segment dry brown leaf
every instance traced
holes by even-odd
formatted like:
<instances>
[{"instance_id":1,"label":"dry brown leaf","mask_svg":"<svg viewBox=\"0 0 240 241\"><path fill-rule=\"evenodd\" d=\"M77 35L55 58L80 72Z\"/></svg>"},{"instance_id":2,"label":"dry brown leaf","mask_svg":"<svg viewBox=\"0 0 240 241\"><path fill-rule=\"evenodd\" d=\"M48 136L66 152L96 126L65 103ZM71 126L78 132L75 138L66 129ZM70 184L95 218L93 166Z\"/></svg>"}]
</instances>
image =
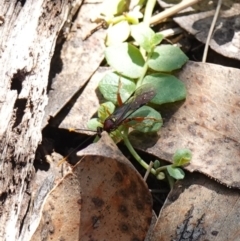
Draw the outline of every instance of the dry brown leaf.
<instances>
[{"instance_id":1,"label":"dry brown leaf","mask_svg":"<svg viewBox=\"0 0 240 241\"><path fill-rule=\"evenodd\" d=\"M240 212L240 195L238 190L229 189L201 175L194 175L194 179L191 175L177 184L174 189L169 195L157 221L157 223L153 231L152 241L186 240L199 241L211 240L212 241L225 241L229 240L234 241L238 241L240 236L239 232Z\"/></svg>"},{"instance_id":2,"label":"dry brown leaf","mask_svg":"<svg viewBox=\"0 0 240 241\"><path fill-rule=\"evenodd\" d=\"M228 68L212 64L208 64L188 62L178 76L185 84L187 88L187 97L185 102L178 106L171 112L169 108L166 112L162 111L164 122L164 126L158 133L158 137L146 137L147 141L142 137L136 136L132 138L133 143L136 148L142 149L162 159L171 161L172 156L177 149L184 148L189 148L193 154L193 158L190 165L186 168L190 171L196 171L201 172L211 177L228 186L240 188L240 177L239 172L240 166L239 162L240 156L240 85L239 79L240 73L240 69Z\"/></svg>"},{"instance_id":3,"label":"dry brown leaf","mask_svg":"<svg viewBox=\"0 0 240 241\"><path fill-rule=\"evenodd\" d=\"M151 209L151 196L145 183L139 174L132 165L121 153L108 134L104 132L101 139L98 143L90 145L87 149L80 151L77 155L85 155L90 154L96 158L89 159L85 157L81 162L84 166L82 172L81 181L81 187L88 187L82 191L82 203L90 198L93 201L87 205L85 210L81 210L81 217L86 219L80 229L80 233L82 236L81 240L89 240L90 238L94 240L119 240L144 240L151 221L152 212Z\"/></svg>"},{"instance_id":4,"label":"dry brown leaf","mask_svg":"<svg viewBox=\"0 0 240 241\"><path fill-rule=\"evenodd\" d=\"M110 138L107 133L103 133L103 137L97 144L93 144L84 152L91 154L84 157L62 181L50 194L46 201L43 209L42 220L32 240L32 241L43 240L115 240L121 241L134 240L144 240L150 224L152 215L152 207L151 196L145 183L129 161L123 156Z\"/></svg>"},{"instance_id":5,"label":"dry brown leaf","mask_svg":"<svg viewBox=\"0 0 240 241\"><path fill-rule=\"evenodd\" d=\"M80 216L81 201L80 198L80 187L78 178L72 173L68 174L65 177L48 196L46 200L42 211L41 220L36 231L32 237L31 241L37 241L60 240L78 240L78 235Z\"/></svg>"},{"instance_id":6,"label":"dry brown leaf","mask_svg":"<svg viewBox=\"0 0 240 241\"><path fill-rule=\"evenodd\" d=\"M134 134L136 138L131 138L135 147L155 155L161 159L171 161L172 156L177 149L182 148L190 148L193 154L193 159L191 163L187 168L190 171L196 171L201 172L229 186L240 188L240 176L238 176L240 151L239 152L240 124L240 97L240 81L239 83L240 70L211 64L196 63L189 61L177 76L186 84L187 90L187 98L185 102L175 108L160 112L164 118L164 125L157 135L153 136L145 136L141 134ZM97 95L90 98L91 88L82 95L74 107L74 111L71 111L71 116L75 121L74 128L86 128L86 122L98 108L97 104L98 102ZM91 101L85 111L78 106L87 105L89 97ZM95 86L100 79L94 78ZM66 125L65 128L69 128L72 126Z\"/></svg>"},{"instance_id":7,"label":"dry brown leaf","mask_svg":"<svg viewBox=\"0 0 240 241\"><path fill-rule=\"evenodd\" d=\"M91 14L99 8L99 4L83 4L80 10L69 35L61 50L61 63L54 58L55 65L61 65L61 72L54 77L49 94L49 99L48 104L45 110L45 115L42 126L44 127L47 123L50 116L55 116L63 107L83 86L97 69L104 57L103 53L104 49L104 42L105 30L100 30L91 35L86 41L84 39L96 25L96 24L90 22Z\"/></svg>"},{"instance_id":8,"label":"dry brown leaf","mask_svg":"<svg viewBox=\"0 0 240 241\"><path fill-rule=\"evenodd\" d=\"M65 118L61 123L59 127L61 128L70 129L80 129L87 130L87 123L92 117L96 112L100 104L102 98L98 91L98 84L99 82L108 71L109 73L109 68L99 67L98 69L93 75L79 98L78 98L66 117ZM84 131L80 130L77 132L88 133L87 131ZM89 132L89 135L90 134L94 134L93 132Z\"/></svg>"},{"instance_id":9,"label":"dry brown leaf","mask_svg":"<svg viewBox=\"0 0 240 241\"><path fill-rule=\"evenodd\" d=\"M233 0L223 0L221 9L210 44L210 47L220 54L231 58L240 59L240 18L240 2ZM205 43L215 11L216 7L218 1L212 1L204 0L184 10L173 18L180 26L188 32L195 36L201 42ZM162 7L169 7L169 1L159 1Z\"/></svg>"},{"instance_id":10,"label":"dry brown leaf","mask_svg":"<svg viewBox=\"0 0 240 241\"><path fill-rule=\"evenodd\" d=\"M164 125L157 135L149 136L145 136L141 134L134 134L131 138L135 147L157 156L158 158L170 161L175 151L180 148L187 148L191 149L193 156L192 163L186 168L190 171L198 171L218 180L226 185L239 188L240 186L240 177L238 174L240 153L239 148L240 104L240 85L238 80L240 75L240 70L211 64L188 62L185 66L183 70L179 72L178 76L186 85L188 94L186 100L183 105L176 106L175 110L160 111L164 118ZM93 113L97 112L97 106L91 103L98 103L98 99L96 93L91 99L90 105L87 102L91 92L94 93L95 89L90 88L87 92L83 94L73 108L79 110L79 106L89 106L84 111L83 107L80 111L71 111L71 118L77 120L75 128L86 128L86 123ZM94 84L101 79L94 78ZM65 125L65 129L73 126Z\"/></svg>"}]
</instances>

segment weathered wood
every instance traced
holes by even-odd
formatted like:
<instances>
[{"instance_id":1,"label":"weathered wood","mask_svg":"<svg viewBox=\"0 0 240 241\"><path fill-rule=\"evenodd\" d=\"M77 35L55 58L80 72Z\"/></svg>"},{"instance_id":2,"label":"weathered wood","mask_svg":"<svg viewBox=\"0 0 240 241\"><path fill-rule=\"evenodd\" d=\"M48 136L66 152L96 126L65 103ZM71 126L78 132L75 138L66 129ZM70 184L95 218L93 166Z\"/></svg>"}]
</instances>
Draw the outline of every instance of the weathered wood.
<instances>
[{"instance_id":1,"label":"weathered wood","mask_svg":"<svg viewBox=\"0 0 240 241\"><path fill-rule=\"evenodd\" d=\"M68 18L70 12L74 5L78 4L82 1L76 0L57 0L53 1L47 0L29 0L25 1L9 0L0 1L0 106L0 214L0 240L29 240L33 231L32 223L33 221L29 216L33 208L32 205L31 181L34 176L33 162L36 149L41 139L41 125L44 114L44 109L47 103L47 88L50 63L54 50L57 37L64 23Z\"/></svg>"}]
</instances>

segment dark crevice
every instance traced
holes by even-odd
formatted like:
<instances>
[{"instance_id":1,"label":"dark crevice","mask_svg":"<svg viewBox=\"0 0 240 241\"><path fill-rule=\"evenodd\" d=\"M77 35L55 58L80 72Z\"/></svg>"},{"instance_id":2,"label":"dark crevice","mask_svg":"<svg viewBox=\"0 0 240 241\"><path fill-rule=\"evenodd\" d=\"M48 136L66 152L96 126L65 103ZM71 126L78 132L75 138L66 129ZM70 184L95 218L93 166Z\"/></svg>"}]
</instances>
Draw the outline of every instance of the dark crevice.
<instances>
[{"instance_id":1,"label":"dark crevice","mask_svg":"<svg viewBox=\"0 0 240 241\"><path fill-rule=\"evenodd\" d=\"M22 121L22 120L24 113L26 107L27 99L17 99L14 106L14 109L16 109L16 114L15 121L13 125L13 128L17 127Z\"/></svg>"},{"instance_id":2,"label":"dark crevice","mask_svg":"<svg viewBox=\"0 0 240 241\"><path fill-rule=\"evenodd\" d=\"M11 90L16 90L18 94L21 92L22 88L22 84L26 77L27 76L31 74L33 69L32 69L29 71L28 72L25 66L23 69L18 69L16 73L14 73L12 78L11 81Z\"/></svg>"},{"instance_id":3,"label":"dark crevice","mask_svg":"<svg viewBox=\"0 0 240 241\"><path fill-rule=\"evenodd\" d=\"M16 73L13 76L11 82L11 90L17 90L18 95L21 92L22 88L22 83L25 79L27 74L30 74L28 73L27 73L25 69L18 69Z\"/></svg>"},{"instance_id":4,"label":"dark crevice","mask_svg":"<svg viewBox=\"0 0 240 241\"><path fill-rule=\"evenodd\" d=\"M22 7L25 5L26 1L27 0L17 0L17 3L20 2Z\"/></svg>"},{"instance_id":5,"label":"dark crevice","mask_svg":"<svg viewBox=\"0 0 240 241\"><path fill-rule=\"evenodd\" d=\"M12 170L15 170L16 166L17 166L15 160L14 155L13 157L14 153L14 147L13 149L13 153L12 151L10 162L12 165Z\"/></svg>"},{"instance_id":6,"label":"dark crevice","mask_svg":"<svg viewBox=\"0 0 240 241\"><path fill-rule=\"evenodd\" d=\"M61 57L61 51L65 40L59 35L57 42L56 48L55 49L54 54L51 60L50 67L49 77L48 80L47 92L48 94L51 89L51 87L54 81L55 76L62 71L63 65L63 63Z\"/></svg>"},{"instance_id":7,"label":"dark crevice","mask_svg":"<svg viewBox=\"0 0 240 241\"><path fill-rule=\"evenodd\" d=\"M0 201L2 204L3 205L6 200L8 195L7 192L2 192L2 194L0 196Z\"/></svg>"},{"instance_id":8,"label":"dark crevice","mask_svg":"<svg viewBox=\"0 0 240 241\"><path fill-rule=\"evenodd\" d=\"M29 212L31 202L31 198L28 203L28 205L25 213L20 223L19 233L19 237L20 237L24 224L24 223Z\"/></svg>"},{"instance_id":9,"label":"dark crevice","mask_svg":"<svg viewBox=\"0 0 240 241\"><path fill-rule=\"evenodd\" d=\"M64 42L65 44L64 29L64 25L63 28L59 34L56 43L57 43L55 49L52 59L51 59L49 76L48 81L47 92L48 94L51 89L51 87L54 81L55 76L62 71L63 65L63 63L61 57L61 52ZM77 18L79 12L84 1L83 1L81 5L77 11L74 15L71 22L73 23Z\"/></svg>"},{"instance_id":10,"label":"dark crevice","mask_svg":"<svg viewBox=\"0 0 240 241\"><path fill-rule=\"evenodd\" d=\"M36 154L35 158L34 163L35 170L47 170L50 168L49 164L46 159L46 155L50 155L53 153L53 149L57 153L61 154L64 157L68 156L67 159L68 162L73 165L80 159L76 154L77 152L92 143L95 136L90 137L86 135L80 134L75 132L71 132L67 130L55 128L48 126L43 130L43 140L41 144L38 148Z\"/></svg>"}]
</instances>

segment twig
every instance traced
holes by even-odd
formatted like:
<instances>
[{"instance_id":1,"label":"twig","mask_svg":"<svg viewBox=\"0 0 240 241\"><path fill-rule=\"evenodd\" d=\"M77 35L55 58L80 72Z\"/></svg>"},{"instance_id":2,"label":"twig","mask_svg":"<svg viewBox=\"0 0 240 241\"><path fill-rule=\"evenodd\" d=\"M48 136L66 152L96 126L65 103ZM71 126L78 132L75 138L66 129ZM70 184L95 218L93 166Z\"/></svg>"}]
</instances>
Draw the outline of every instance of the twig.
<instances>
[{"instance_id":1,"label":"twig","mask_svg":"<svg viewBox=\"0 0 240 241\"><path fill-rule=\"evenodd\" d=\"M155 25L160 22L164 19L175 14L176 13L196 3L202 1L200 0L185 0L178 4L168 9L167 9L160 13L152 17L150 21L150 25Z\"/></svg>"},{"instance_id":2,"label":"twig","mask_svg":"<svg viewBox=\"0 0 240 241\"><path fill-rule=\"evenodd\" d=\"M208 51L210 40L211 39L214 28L219 14L222 2L222 0L218 0L218 2L214 17L209 30L205 46L203 55L202 62L205 63L206 61Z\"/></svg>"},{"instance_id":3,"label":"twig","mask_svg":"<svg viewBox=\"0 0 240 241\"><path fill-rule=\"evenodd\" d=\"M150 173L154 163L151 161L147 169L143 179L144 179L145 183Z\"/></svg>"},{"instance_id":4,"label":"twig","mask_svg":"<svg viewBox=\"0 0 240 241\"><path fill-rule=\"evenodd\" d=\"M164 35L165 38L168 37L176 35L181 33L184 31L180 28L178 27L176 28L166 29L162 31L159 32Z\"/></svg>"}]
</instances>

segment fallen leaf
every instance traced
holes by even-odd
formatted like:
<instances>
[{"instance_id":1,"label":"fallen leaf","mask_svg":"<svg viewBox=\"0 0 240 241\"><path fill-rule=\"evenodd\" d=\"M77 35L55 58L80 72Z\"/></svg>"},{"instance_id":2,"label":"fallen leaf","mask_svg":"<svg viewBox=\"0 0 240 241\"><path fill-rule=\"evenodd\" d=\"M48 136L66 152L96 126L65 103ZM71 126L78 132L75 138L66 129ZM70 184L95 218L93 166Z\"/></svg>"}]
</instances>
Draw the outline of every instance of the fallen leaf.
<instances>
[{"instance_id":1,"label":"fallen leaf","mask_svg":"<svg viewBox=\"0 0 240 241\"><path fill-rule=\"evenodd\" d=\"M85 150L80 153L84 156L78 164L73 167L72 173L67 174L63 179L49 195L43 208L41 222L31 241L40 240L117 240L119 241L144 240L151 222L152 212L152 203L151 196L145 183L139 174L132 165L121 153L110 138L107 133L103 133L99 142L91 145Z\"/></svg>"},{"instance_id":2,"label":"fallen leaf","mask_svg":"<svg viewBox=\"0 0 240 241\"><path fill-rule=\"evenodd\" d=\"M41 216L41 220L34 234L31 239L31 241L37 241L60 240L79 240L78 237L80 217L81 202L79 181L73 173L68 173L64 178L50 193L46 199L42 210L39 216Z\"/></svg>"},{"instance_id":3,"label":"fallen leaf","mask_svg":"<svg viewBox=\"0 0 240 241\"><path fill-rule=\"evenodd\" d=\"M66 104L70 100L80 94L79 92L99 66L103 59L105 30L100 30L91 35L88 39L84 40L85 36L97 25L90 22L90 16L93 11L99 8L99 4L83 4L74 23L69 35L62 47L60 56L53 56L54 65L52 67L52 72L49 78L52 78L51 90L49 92L49 99L48 104L45 110L45 114L42 126L43 127L47 124L50 116L54 117ZM55 119L55 122L60 122L59 120ZM53 74L57 76L51 76Z\"/></svg>"},{"instance_id":4,"label":"fallen leaf","mask_svg":"<svg viewBox=\"0 0 240 241\"><path fill-rule=\"evenodd\" d=\"M114 241L118 236L117 240L144 240L151 221L152 212L151 211L151 196L144 181L132 165L121 153L108 134L104 132L100 141L79 152L78 155L82 155L91 154L92 159L85 157L81 162L80 168L82 173L80 177L81 186L85 187L82 191L82 203L88 203L83 211L82 207L81 216L84 219L80 229L81 240L90 240L85 237L95 240L103 240L107 238Z\"/></svg>"},{"instance_id":5,"label":"fallen leaf","mask_svg":"<svg viewBox=\"0 0 240 241\"><path fill-rule=\"evenodd\" d=\"M108 71L109 73L109 68L100 67L93 75L88 83L88 84L80 96L76 101L71 109L68 114L61 123L59 127L61 128L68 129L81 129L76 132L83 133L87 133L91 135L96 133L84 131L88 129L87 127L87 123L92 117L96 112L100 104L99 102L101 102L102 98L97 89L98 88L98 84L99 82Z\"/></svg>"},{"instance_id":6,"label":"fallen leaf","mask_svg":"<svg viewBox=\"0 0 240 241\"><path fill-rule=\"evenodd\" d=\"M240 195L238 190L229 189L199 174L190 175L185 179L177 183L172 191L169 195L164 205L153 231L152 241L186 240L200 241L211 240L224 241L228 240L235 241L239 241L240 203Z\"/></svg>"},{"instance_id":7,"label":"fallen leaf","mask_svg":"<svg viewBox=\"0 0 240 241\"><path fill-rule=\"evenodd\" d=\"M160 111L164 120L164 124L157 135L144 135L136 132L131 135L131 139L135 147L152 154L163 160L171 161L175 151L180 148L189 148L193 154L193 158L190 165L186 167L190 172L197 171L203 173L213 178L226 185L239 188L240 186L240 177L238 173L239 166L238 159L240 156L239 146L240 106L240 87L239 82L240 70L211 64L196 63L189 61L185 66L178 74L179 79L185 83L187 90L187 96L186 101L169 106ZM76 119L76 128L80 127L86 128L86 123L97 110L98 106L92 103L98 103L97 95L93 95L88 109L79 111L79 105L87 105L87 96L90 96L90 92L95 93L89 90L83 97L79 99L73 108L78 111L71 112L71 118ZM65 128L70 128L66 124Z\"/></svg>"},{"instance_id":8,"label":"fallen leaf","mask_svg":"<svg viewBox=\"0 0 240 241\"><path fill-rule=\"evenodd\" d=\"M184 148L189 148L192 152L193 156L190 165L185 168L191 172L197 171L205 174L228 186L240 188L239 162L240 154L240 92L240 84L239 79L240 73L240 69L229 68L211 64L188 62L178 76L185 84L187 89L187 97L185 102L175 104L171 109L169 105L161 113L165 123L158 133L158 136L147 136L147 142L144 136L138 134L132 135L131 139L135 147L153 154L161 159L171 161L174 153L177 149Z\"/></svg>"},{"instance_id":9,"label":"fallen leaf","mask_svg":"<svg viewBox=\"0 0 240 241\"><path fill-rule=\"evenodd\" d=\"M240 59L240 31L239 33L240 25L240 3L236 1L232 0L223 0L221 10L218 18L216 24L210 43L210 47L214 50L220 54L230 58ZM200 41L206 43L207 36L216 10L216 6L218 1L199 1L199 3L185 9L173 18L176 23ZM165 8L170 6L170 4L165 4L170 1L159 1L160 5Z\"/></svg>"}]
</instances>

